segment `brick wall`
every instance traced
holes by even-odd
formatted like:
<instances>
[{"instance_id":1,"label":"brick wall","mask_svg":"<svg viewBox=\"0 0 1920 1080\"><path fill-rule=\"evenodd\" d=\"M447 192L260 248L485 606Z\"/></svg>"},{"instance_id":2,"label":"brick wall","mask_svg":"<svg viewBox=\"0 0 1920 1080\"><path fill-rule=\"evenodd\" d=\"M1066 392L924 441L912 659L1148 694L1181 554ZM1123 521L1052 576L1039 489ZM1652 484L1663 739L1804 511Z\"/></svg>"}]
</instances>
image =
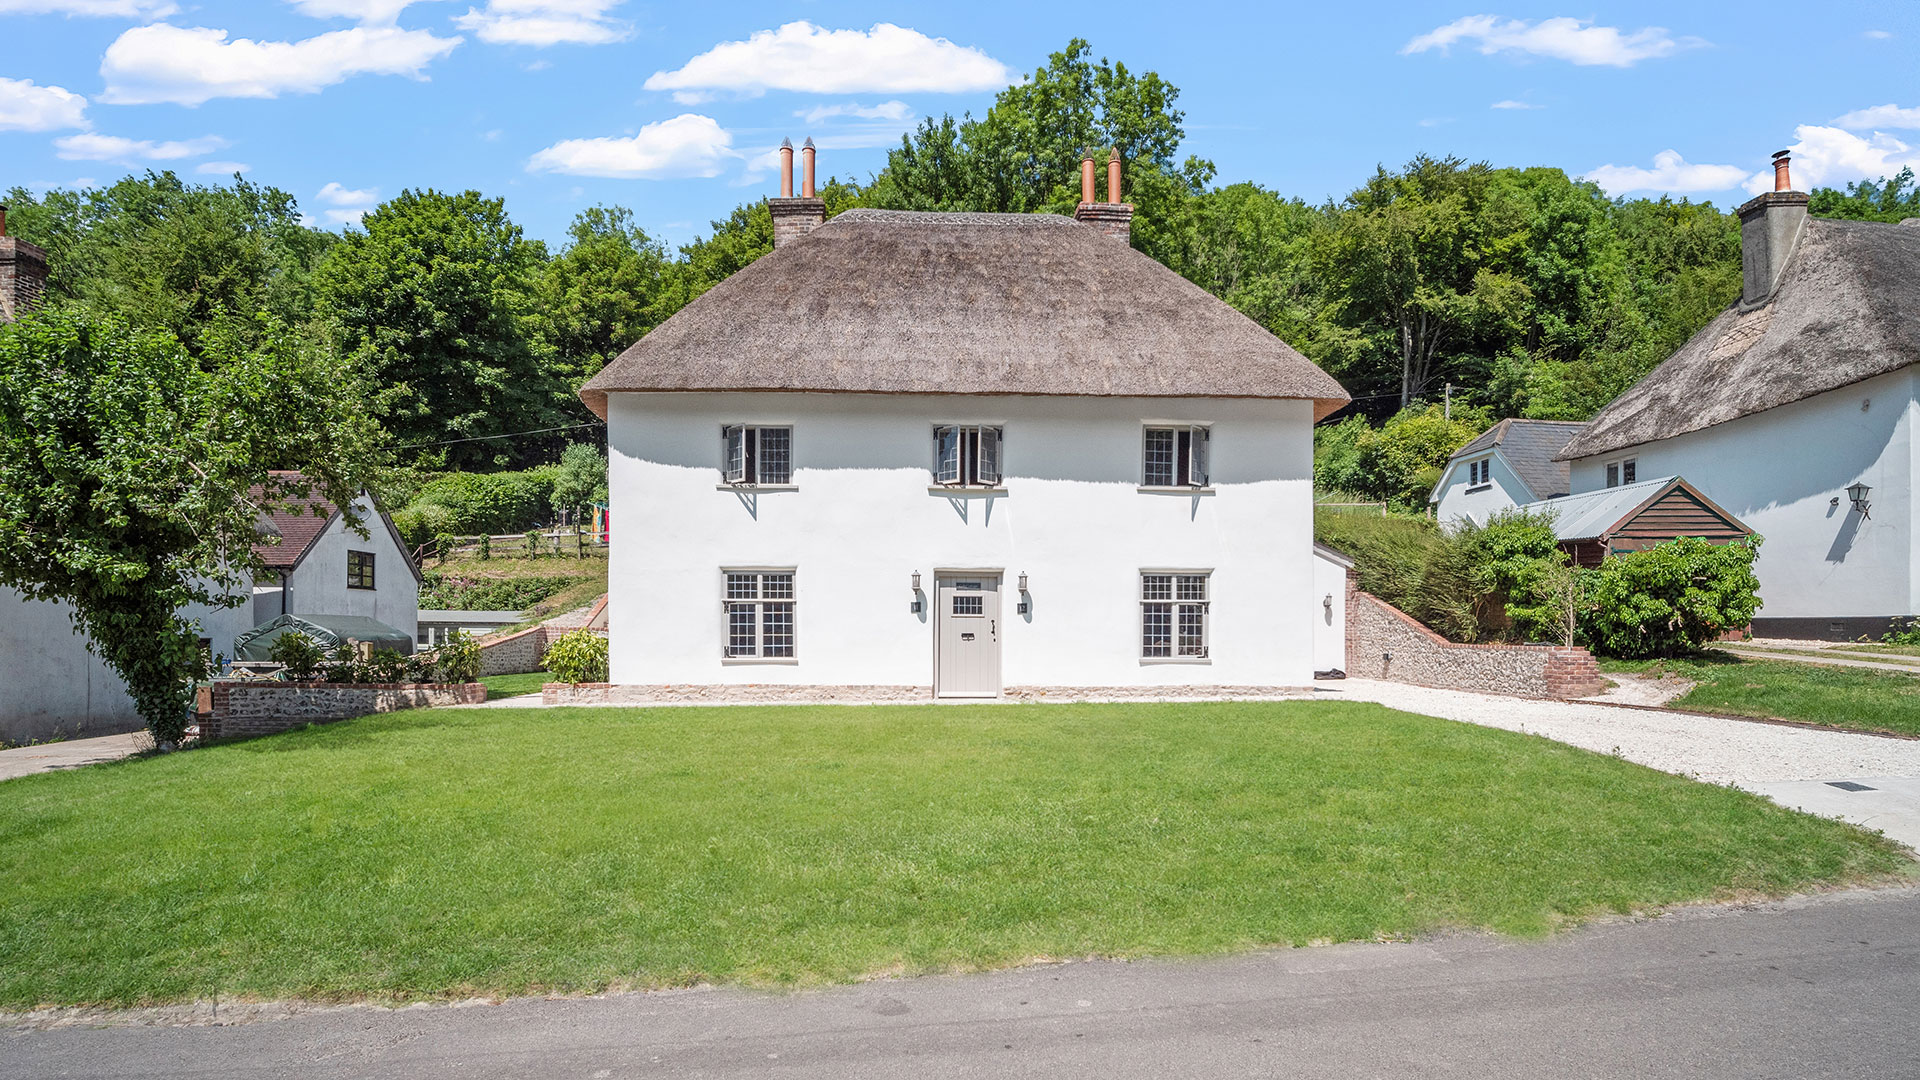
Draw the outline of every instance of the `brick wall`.
<instances>
[{"instance_id":1,"label":"brick wall","mask_svg":"<svg viewBox=\"0 0 1920 1080\"><path fill-rule=\"evenodd\" d=\"M530 673L542 670L541 661L551 637L559 635L544 624L513 633L488 637L480 642L481 658L480 676Z\"/></svg>"},{"instance_id":2,"label":"brick wall","mask_svg":"<svg viewBox=\"0 0 1920 1080\"><path fill-rule=\"evenodd\" d=\"M824 200L820 198L787 197L767 199L774 231L774 246L778 248L802 237L826 221L826 208Z\"/></svg>"},{"instance_id":3,"label":"brick wall","mask_svg":"<svg viewBox=\"0 0 1920 1080\"><path fill-rule=\"evenodd\" d=\"M1130 227L1134 209L1131 204L1119 203L1081 203L1076 208L1074 214L1075 219L1125 243L1130 243Z\"/></svg>"},{"instance_id":4,"label":"brick wall","mask_svg":"<svg viewBox=\"0 0 1920 1080\"><path fill-rule=\"evenodd\" d=\"M17 318L38 305L44 294L48 265L45 252L36 246L9 236L0 236L0 322Z\"/></svg>"},{"instance_id":5,"label":"brick wall","mask_svg":"<svg viewBox=\"0 0 1920 1080\"><path fill-rule=\"evenodd\" d=\"M211 715L200 721L202 737L212 739L255 736L277 733L310 724L417 707L480 703L486 701L486 688L479 683L361 684L262 682L215 682L212 687Z\"/></svg>"},{"instance_id":6,"label":"brick wall","mask_svg":"<svg viewBox=\"0 0 1920 1080\"><path fill-rule=\"evenodd\" d=\"M935 700L931 686L879 685L803 685L777 684L667 685L574 684L550 683L543 687L543 705L777 704L807 704L893 702L923 704ZM1188 685L1133 687L1006 686L1000 700L1015 702L1165 701L1294 699L1312 696L1311 687Z\"/></svg>"},{"instance_id":7,"label":"brick wall","mask_svg":"<svg viewBox=\"0 0 1920 1080\"><path fill-rule=\"evenodd\" d=\"M1585 648L1541 645L1469 645L1450 642L1406 614L1358 588L1352 575L1348 574L1346 615L1348 674L1353 677L1386 680L1438 688L1541 698L1575 698L1599 692L1606 684L1592 655Z\"/></svg>"}]
</instances>

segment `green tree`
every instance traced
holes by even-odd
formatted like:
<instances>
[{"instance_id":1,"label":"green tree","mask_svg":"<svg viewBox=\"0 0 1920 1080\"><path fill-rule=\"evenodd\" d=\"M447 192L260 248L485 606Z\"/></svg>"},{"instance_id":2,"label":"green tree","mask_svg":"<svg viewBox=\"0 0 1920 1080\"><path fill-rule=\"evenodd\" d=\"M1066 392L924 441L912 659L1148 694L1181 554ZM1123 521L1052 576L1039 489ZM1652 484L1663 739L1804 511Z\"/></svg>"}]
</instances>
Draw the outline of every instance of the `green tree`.
<instances>
[{"instance_id":1,"label":"green tree","mask_svg":"<svg viewBox=\"0 0 1920 1080\"><path fill-rule=\"evenodd\" d=\"M1379 429L1370 428L1361 418L1351 418L1324 437L1334 443L1316 456L1342 469L1339 474L1321 479L1323 484L1371 499L1391 502L1403 508L1423 509L1449 456L1492 424L1485 411L1457 405L1448 419L1442 405L1405 409L1387 420ZM1335 450L1341 443L1350 449Z\"/></svg>"},{"instance_id":2,"label":"green tree","mask_svg":"<svg viewBox=\"0 0 1920 1080\"><path fill-rule=\"evenodd\" d=\"M670 286L672 291L664 303L668 315L761 256L773 250L773 231L771 213L763 199L738 206L725 221L712 221L713 233L681 247L682 262ZM861 186L834 177L816 189L825 204L828 219L850 209L867 204Z\"/></svg>"},{"instance_id":3,"label":"green tree","mask_svg":"<svg viewBox=\"0 0 1920 1080\"><path fill-rule=\"evenodd\" d=\"M672 264L664 248L633 223L631 212L625 208L596 206L581 212L569 227L570 245L544 267L538 291L538 306L544 320L545 338L552 349L556 370L574 389L661 321L672 294L668 280Z\"/></svg>"},{"instance_id":4,"label":"green tree","mask_svg":"<svg viewBox=\"0 0 1920 1080\"><path fill-rule=\"evenodd\" d=\"M1909 218L1920 217L1920 187L1916 187L1914 169L1910 166L1902 168L1892 179L1882 177L1877 181L1865 180L1848 184L1844 191L1828 188L1818 188L1810 194L1809 213L1819 217L1896 223Z\"/></svg>"},{"instance_id":5,"label":"green tree","mask_svg":"<svg viewBox=\"0 0 1920 1080\"><path fill-rule=\"evenodd\" d=\"M439 454L453 465L506 464L552 454L562 437L499 439L492 437L590 420L565 379L554 371L541 338L537 291L546 257L544 245L527 239L508 217L502 200L485 198L475 191L451 194L409 190L376 208L329 253L317 272L319 310L337 325L342 345L375 381L393 391L385 426L399 444Z\"/></svg>"},{"instance_id":6,"label":"green tree","mask_svg":"<svg viewBox=\"0 0 1920 1080\"><path fill-rule=\"evenodd\" d=\"M203 668L196 627L178 614L186 603L239 606L265 568L253 550L260 513L275 505L298 508L310 492L349 508L379 465L379 429L364 407L367 395L346 363L305 337L267 320L248 336L215 326L205 332L197 358L165 331L136 330L121 316L55 308L0 327L0 583L34 598L72 605L74 625L125 681L141 716L162 746L177 743L184 730L195 675Z\"/></svg>"},{"instance_id":7,"label":"green tree","mask_svg":"<svg viewBox=\"0 0 1920 1080\"><path fill-rule=\"evenodd\" d=\"M1649 549L1609 557L1588 577L1581 631L1591 645L1604 655L1626 658L1665 657L1696 651L1722 633L1747 627L1761 604L1752 565L1761 541L1756 536L1733 544L1716 544L1690 537L1666 542Z\"/></svg>"},{"instance_id":8,"label":"green tree","mask_svg":"<svg viewBox=\"0 0 1920 1080\"><path fill-rule=\"evenodd\" d=\"M253 316L264 311L286 324L300 324L312 317L312 271L338 237L303 224L295 198L280 189L255 185L236 175L231 186L185 184L172 172L149 173L85 191L49 191L43 198L16 187L7 194L11 232L48 250L50 265L49 291L53 303L81 302L122 314L138 327L168 330L193 350L214 324L247 337L260 325Z\"/></svg>"},{"instance_id":9,"label":"green tree","mask_svg":"<svg viewBox=\"0 0 1920 1080\"><path fill-rule=\"evenodd\" d=\"M606 455L596 444L576 443L564 449L556 474L550 503L558 521L561 515L583 515L593 503L606 503L608 496L608 464Z\"/></svg>"}]
</instances>

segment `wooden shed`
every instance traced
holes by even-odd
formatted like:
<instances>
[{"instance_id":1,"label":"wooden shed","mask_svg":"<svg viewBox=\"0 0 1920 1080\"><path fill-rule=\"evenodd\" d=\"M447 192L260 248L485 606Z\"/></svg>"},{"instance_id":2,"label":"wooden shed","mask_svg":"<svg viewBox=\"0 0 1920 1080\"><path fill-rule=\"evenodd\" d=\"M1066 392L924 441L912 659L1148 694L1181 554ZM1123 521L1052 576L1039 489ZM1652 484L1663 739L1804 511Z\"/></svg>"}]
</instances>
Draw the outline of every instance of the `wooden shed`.
<instances>
[{"instance_id":1,"label":"wooden shed","mask_svg":"<svg viewBox=\"0 0 1920 1080\"><path fill-rule=\"evenodd\" d=\"M1717 505L1680 477L1665 477L1532 503L1518 508L1529 513L1553 513L1556 536L1578 566L1597 567L1607 555L1642 550L1679 537L1696 537L1724 545L1752 536L1753 530Z\"/></svg>"}]
</instances>

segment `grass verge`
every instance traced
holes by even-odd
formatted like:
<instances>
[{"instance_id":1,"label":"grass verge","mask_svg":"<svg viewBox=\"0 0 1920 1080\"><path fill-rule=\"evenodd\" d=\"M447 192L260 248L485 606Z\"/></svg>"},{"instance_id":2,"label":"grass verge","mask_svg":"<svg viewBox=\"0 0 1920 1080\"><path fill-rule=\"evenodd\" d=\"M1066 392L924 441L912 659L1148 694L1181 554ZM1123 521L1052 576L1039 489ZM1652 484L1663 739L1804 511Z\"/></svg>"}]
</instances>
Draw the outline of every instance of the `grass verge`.
<instances>
[{"instance_id":1,"label":"grass verge","mask_svg":"<svg viewBox=\"0 0 1920 1080\"><path fill-rule=\"evenodd\" d=\"M1195 954L1466 927L1533 935L1599 912L1859 882L1905 871L1904 849L1852 827L1540 738L1343 702L938 707L779 707L545 710L535 725L513 710L407 711L154 758L0 783L0 1008L82 1003L124 1005L211 998L402 999L725 982L792 985L1093 955Z\"/></svg>"},{"instance_id":2,"label":"grass verge","mask_svg":"<svg viewBox=\"0 0 1920 1080\"><path fill-rule=\"evenodd\" d=\"M1639 662L1603 661L1602 672L1676 675L1697 682L1692 690L1668 704L1674 708L1797 721L1854 730L1920 735L1920 675L1879 669L1826 666L1806 662L1755 659L1710 649L1698 657Z\"/></svg>"},{"instance_id":3,"label":"grass verge","mask_svg":"<svg viewBox=\"0 0 1920 1080\"><path fill-rule=\"evenodd\" d=\"M489 700L520 695L539 693L544 683L554 679L548 672L542 672L494 675L481 677L479 681L487 687Z\"/></svg>"}]
</instances>

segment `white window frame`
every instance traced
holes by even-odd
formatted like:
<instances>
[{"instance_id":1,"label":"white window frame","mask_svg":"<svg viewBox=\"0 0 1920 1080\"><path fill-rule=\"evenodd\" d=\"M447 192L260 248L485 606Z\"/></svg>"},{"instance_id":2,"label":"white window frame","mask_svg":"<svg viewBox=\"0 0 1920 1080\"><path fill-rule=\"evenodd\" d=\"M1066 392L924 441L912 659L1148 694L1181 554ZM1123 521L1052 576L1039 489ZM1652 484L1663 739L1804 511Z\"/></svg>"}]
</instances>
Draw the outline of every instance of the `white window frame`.
<instances>
[{"instance_id":1,"label":"white window frame","mask_svg":"<svg viewBox=\"0 0 1920 1080\"><path fill-rule=\"evenodd\" d=\"M1475 488L1491 484L1491 456L1469 462L1469 488Z\"/></svg>"},{"instance_id":2,"label":"white window frame","mask_svg":"<svg viewBox=\"0 0 1920 1080\"><path fill-rule=\"evenodd\" d=\"M1207 664L1211 662L1211 569L1179 568L1143 568L1136 576L1135 593L1139 608L1136 639L1141 664ZM1152 652L1148 639L1149 618L1164 615L1166 625L1165 654ZM1197 644L1189 645L1183 639L1189 617L1196 620L1199 629ZM1151 579L1167 578L1165 597L1158 595L1157 586ZM1188 591L1196 578L1200 595L1196 599Z\"/></svg>"},{"instance_id":3,"label":"white window frame","mask_svg":"<svg viewBox=\"0 0 1920 1080\"><path fill-rule=\"evenodd\" d=\"M722 663L727 664L798 664L798 580L796 567L755 566L741 567L721 567L719 580L721 603L720 636ZM784 606L787 617L787 635L790 640L784 653L766 654L767 608L774 605ZM751 609L753 634L751 651L737 650L733 636L734 616L739 609ZM765 577L783 574L788 580L786 596L766 596ZM751 575L755 579L753 597L737 596L734 578Z\"/></svg>"},{"instance_id":4,"label":"white window frame","mask_svg":"<svg viewBox=\"0 0 1920 1080\"><path fill-rule=\"evenodd\" d=\"M724 485L729 487L785 489L793 486L795 438L793 424L730 424L722 426L720 466ZM784 476L769 477L763 446L764 432L785 432L786 471Z\"/></svg>"},{"instance_id":5,"label":"white window frame","mask_svg":"<svg viewBox=\"0 0 1920 1080\"><path fill-rule=\"evenodd\" d=\"M941 424L933 428L931 473L934 486L951 489L1000 490L1004 482L1005 445L1004 428L997 425Z\"/></svg>"},{"instance_id":6,"label":"white window frame","mask_svg":"<svg viewBox=\"0 0 1920 1080\"><path fill-rule=\"evenodd\" d=\"M1211 425L1199 423L1166 423L1146 422L1142 428L1140 456L1141 466L1141 489L1152 491L1207 490L1211 488ZM1172 434L1171 477L1156 477L1150 457L1156 434ZM1183 459L1179 442L1184 435L1189 446Z\"/></svg>"},{"instance_id":7,"label":"white window frame","mask_svg":"<svg viewBox=\"0 0 1920 1080\"><path fill-rule=\"evenodd\" d=\"M1637 482L1637 457L1624 457L1607 461L1604 466L1605 487L1610 488L1627 485Z\"/></svg>"}]
</instances>

